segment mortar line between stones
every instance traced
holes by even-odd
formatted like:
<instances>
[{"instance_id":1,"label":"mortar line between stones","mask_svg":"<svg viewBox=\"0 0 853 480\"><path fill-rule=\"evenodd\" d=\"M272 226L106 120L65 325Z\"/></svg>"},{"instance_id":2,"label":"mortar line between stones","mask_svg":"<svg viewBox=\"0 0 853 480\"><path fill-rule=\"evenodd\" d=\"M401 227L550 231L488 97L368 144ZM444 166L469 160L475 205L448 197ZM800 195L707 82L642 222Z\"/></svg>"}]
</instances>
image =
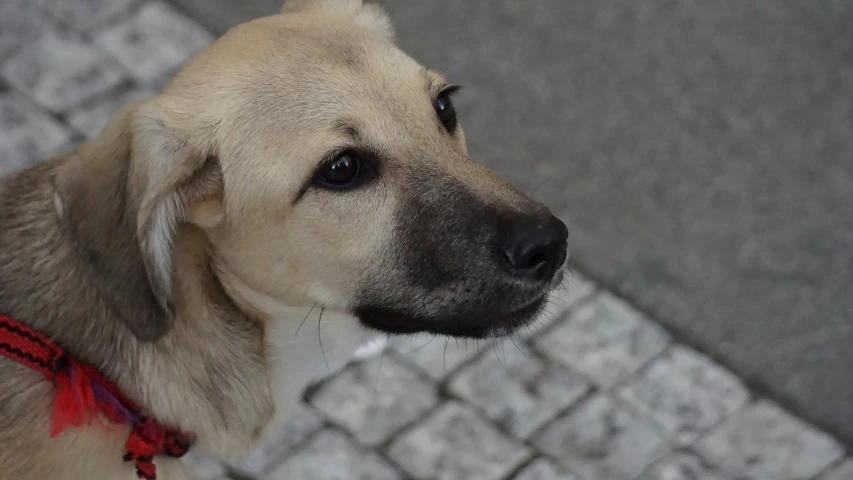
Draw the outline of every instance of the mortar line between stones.
<instances>
[{"instance_id":1,"label":"mortar line between stones","mask_svg":"<svg viewBox=\"0 0 853 480\"><path fill-rule=\"evenodd\" d=\"M500 480L511 480L515 478L527 468L531 466L538 458L543 458L537 455L533 455L528 459L523 462L516 468L508 473L506 476L502 476Z\"/></svg>"},{"instance_id":2,"label":"mortar line between stones","mask_svg":"<svg viewBox=\"0 0 853 480\"><path fill-rule=\"evenodd\" d=\"M341 433L349 439L362 453L367 452L374 454L388 464L404 477L411 477L407 471L392 458L387 453L384 448L380 448L379 445L373 446L367 445L363 443L352 433L345 428L331 423L330 426L319 430L318 433L324 430L330 429ZM389 443L398 436L402 432L398 432L388 437L388 441L382 443ZM431 411L426 415L432 415Z\"/></svg>"},{"instance_id":3,"label":"mortar line between stones","mask_svg":"<svg viewBox=\"0 0 853 480\"><path fill-rule=\"evenodd\" d=\"M837 468L844 464L848 459L846 455L833 462L815 475L811 480L822 480L835 470Z\"/></svg>"}]
</instances>

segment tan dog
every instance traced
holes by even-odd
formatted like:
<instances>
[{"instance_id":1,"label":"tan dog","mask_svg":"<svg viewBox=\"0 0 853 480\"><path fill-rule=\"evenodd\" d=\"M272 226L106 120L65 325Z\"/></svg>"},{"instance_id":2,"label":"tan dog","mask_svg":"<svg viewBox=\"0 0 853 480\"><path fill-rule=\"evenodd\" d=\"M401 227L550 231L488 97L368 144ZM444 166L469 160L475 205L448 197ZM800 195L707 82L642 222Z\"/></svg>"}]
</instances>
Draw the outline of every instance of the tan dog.
<instances>
[{"instance_id":1,"label":"tan dog","mask_svg":"<svg viewBox=\"0 0 853 480\"><path fill-rule=\"evenodd\" d=\"M371 331L404 334L420 332L478 338L505 334L534 319L561 278L566 254L566 228L550 212L469 158L449 95L455 88L395 48L389 21L378 7L355 0L297 0L286 3L281 14L238 26L190 61L159 96L125 107L97 138L71 151L0 181L0 312L36 329L100 371L155 418L197 436L195 448L223 459L245 451L293 407L307 382L341 366ZM53 388L38 372L0 356L0 477L4 480L133 479L133 466L121 461L128 428L107 429L97 423L48 438ZM317 335L295 335L306 312L330 312L316 326ZM157 457L159 480L185 479L175 460Z\"/></svg>"}]
</instances>

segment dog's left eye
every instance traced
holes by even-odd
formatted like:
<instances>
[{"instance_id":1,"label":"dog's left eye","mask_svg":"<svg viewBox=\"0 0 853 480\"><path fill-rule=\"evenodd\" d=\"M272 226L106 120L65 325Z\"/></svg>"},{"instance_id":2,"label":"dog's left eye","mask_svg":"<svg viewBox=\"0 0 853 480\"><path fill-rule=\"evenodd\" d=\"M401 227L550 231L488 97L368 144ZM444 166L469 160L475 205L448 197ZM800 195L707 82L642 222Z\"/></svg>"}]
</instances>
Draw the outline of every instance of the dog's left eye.
<instances>
[{"instance_id":1,"label":"dog's left eye","mask_svg":"<svg viewBox=\"0 0 853 480\"><path fill-rule=\"evenodd\" d=\"M343 188L354 186L360 178L364 170L363 163L359 156L355 152L349 151L344 151L324 164L318 172L317 177L318 182L322 186L329 188Z\"/></svg>"},{"instance_id":2,"label":"dog's left eye","mask_svg":"<svg viewBox=\"0 0 853 480\"><path fill-rule=\"evenodd\" d=\"M450 97L454 93L455 89L447 89L438 96L434 102L434 107L439 119L448 132L453 132L457 125L457 118L455 109Z\"/></svg>"}]
</instances>

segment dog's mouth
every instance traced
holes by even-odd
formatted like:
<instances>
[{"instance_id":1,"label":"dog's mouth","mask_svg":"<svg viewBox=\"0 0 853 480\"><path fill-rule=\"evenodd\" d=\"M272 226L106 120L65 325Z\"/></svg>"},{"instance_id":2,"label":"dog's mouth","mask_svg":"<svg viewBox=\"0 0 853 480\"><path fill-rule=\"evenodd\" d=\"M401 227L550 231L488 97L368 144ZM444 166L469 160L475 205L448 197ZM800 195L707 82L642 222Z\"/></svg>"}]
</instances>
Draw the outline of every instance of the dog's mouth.
<instances>
[{"instance_id":1,"label":"dog's mouth","mask_svg":"<svg viewBox=\"0 0 853 480\"><path fill-rule=\"evenodd\" d=\"M536 319L547 302L547 295L543 295L519 308L503 314L479 317L472 315L438 318L415 316L387 308L377 307L369 307L357 309L356 315L362 324L368 327L385 333L402 335L409 334L426 333L465 338L492 338L507 335Z\"/></svg>"}]
</instances>

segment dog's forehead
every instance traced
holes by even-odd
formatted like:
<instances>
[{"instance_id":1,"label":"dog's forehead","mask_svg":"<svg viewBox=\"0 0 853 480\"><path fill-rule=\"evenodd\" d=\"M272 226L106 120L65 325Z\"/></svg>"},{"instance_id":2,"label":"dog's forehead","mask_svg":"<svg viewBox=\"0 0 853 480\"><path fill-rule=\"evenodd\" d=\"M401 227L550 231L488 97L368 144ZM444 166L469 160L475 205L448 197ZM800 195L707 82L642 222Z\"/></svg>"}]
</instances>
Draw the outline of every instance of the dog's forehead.
<instances>
[{"instance_id":1,"label":"dog's forehead","mask_svg":"<svg viewBox=\"0 0 853 480\"><path fill-rule=\"evenodd\" d=\"M318 54L309 58L302 58L300 63L291 66L295 74L295 93L300 96L316 94L318 100L331 100L343 110L358 108L373 110L369 107L415 107L414 99L428 99L430 86L444 82L440 76L428 70L390 42L376 42L366 41L355 36L331 35L318 41L316 46ZM422 102L417 105L423 107Z\"/></svg>"},{"instance_id":2,"label":"dog's forehead","mask_svg":"<svg viewBox=\"0 0 853 480\"><path fill-rule=\"evenodd\" d=\"M342 114L348 117L386 115L393 109L398 116L411 117L419 109L421 116L430 114L429 89L444 82L441 76L427 69L396 46L390 39L341 22L329 24L314 24L278 18L274 24L247 24L245 30L226 35L221 41L222 45L213 51L218 57L207 63L234 71L229 76L242 83L233 89L253 105L281 106L293 121L303 120L308 128L315 129L321 127L315 123L321 119L328 127L338 121Z\"/></svg>"},{"instance_id":3,"label":"dog's forehead","mask_svg":"<svg viewBox=\"0 0 853 480\"><path fill-rule=\"evenodd\" d=\"M345 19L325 18L305 20L298 16L291 18L284 16L245 24L245 32L238 31L237 41L243 45L235 47L257 62L262 70L266 69L287 71L288 75L320 76L327 80L361 77L365 80L396 80L410 84L423 69L417 62L397 47L391 38L362 28Z\"/></svg>"},{"instance_id":4,"label":"dog's forehead","mask_svg":"<svg viewBox=\"0 0 853 480\"><path fill-rule=\"evenodd\" d=\"M254 100L273 103L289 125L289 130L299 130L300 135L309 134L336 135L357 130L362 140L387 145L405 138L422 137L426 128L435 135L439 132L431 99L446 82L442 75L423 66L387 39L362 33L357 30L319 31L312 29L295 29L276 39L280 46L257 60Z\"/></svg>"}]
</instances>

